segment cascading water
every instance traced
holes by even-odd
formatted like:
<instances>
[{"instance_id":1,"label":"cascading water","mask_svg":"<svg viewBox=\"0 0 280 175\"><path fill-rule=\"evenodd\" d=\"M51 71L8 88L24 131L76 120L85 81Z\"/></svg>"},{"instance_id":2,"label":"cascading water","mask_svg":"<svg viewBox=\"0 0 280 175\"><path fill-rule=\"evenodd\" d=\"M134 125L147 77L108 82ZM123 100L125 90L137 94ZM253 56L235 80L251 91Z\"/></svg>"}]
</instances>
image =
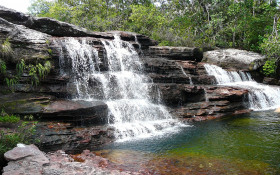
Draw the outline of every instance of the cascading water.
<instances>
[{"instance_id":1,"label":"cascading water","mask_svg":"<svg viewBox=\"0 0 280 175\"><path fill-rule=\"evenodd\" d=\"M189 80L190 85L194 85L190 76L188 76L184 70L184 69L180 64L176 62L177 65L185 76L190 79Z\"/></svg>"},{"instance_id":2,"label":"cascading water","mask_svg":"<svg viewBox=\"0 0 280 175\"><path fill-rule=\"evenodd\" d=\"M213 75L216 79L216 80L219 85L232 86L244 88L249 90L248 99L249 104L249 108L253 110L265 110L274 109L280 106L280 88L261 84L254 81L249 73L247 73L240 71L239 72L233 71L227 71L218 66L214 65L206 64L204 66L206 70L209 75Z\"/></svg>"},{"instance_id":3,"label":"cascading water","mask_svg":"<svg viewBox=\"0 0 280 175\"><path fill-rule=\"evenodd\" d=\"M71 38L61 43L62 50L66 52L70 60L68 64L72 66L72 71L68 73L72 75L70 81L69 86L74 85L76 90L75 99L84 100L102 100L108 105L109 111L108 121L115 129L115 137L120 141L159 135L176 130L183 125L172 117L167 110L161 103L159 90L149 77L144 74L142 62L134 48L129 42L122 41L118 35L113 41L102 40L106 52L106 56L103 62L99 59L97 51L84 40L81 41ZM107 65L107 71L100 71L100 64ZM66 60L63 56L61 63L65 64ZM59 66L65 67L63 64Z\"/></svg>"}]
</instances>

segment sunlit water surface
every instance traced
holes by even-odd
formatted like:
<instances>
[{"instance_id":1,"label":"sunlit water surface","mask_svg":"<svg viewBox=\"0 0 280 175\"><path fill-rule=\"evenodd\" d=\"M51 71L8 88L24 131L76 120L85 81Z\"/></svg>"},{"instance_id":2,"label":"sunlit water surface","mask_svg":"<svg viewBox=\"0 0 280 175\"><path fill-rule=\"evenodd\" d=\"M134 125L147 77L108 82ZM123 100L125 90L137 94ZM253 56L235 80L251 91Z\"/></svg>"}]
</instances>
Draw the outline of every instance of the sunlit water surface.
<instances>
[{"instance_id":1,"label":"sunlit water surface","mask_svg":"<svg viewBox=\"0 0 280 175\"><path fill-rule=\"evenodd\" d=\"M97 153L116 163L124 164L135 169L146 169L155 174L251 174L280 174L280 115L271 111L253 112L249 114L238 116L233 116L218 120L198 123L194 123L192 127L185 127L179 132L168 135L146 139L116 143L107 146Z\"/></svg>"}]
</instances>

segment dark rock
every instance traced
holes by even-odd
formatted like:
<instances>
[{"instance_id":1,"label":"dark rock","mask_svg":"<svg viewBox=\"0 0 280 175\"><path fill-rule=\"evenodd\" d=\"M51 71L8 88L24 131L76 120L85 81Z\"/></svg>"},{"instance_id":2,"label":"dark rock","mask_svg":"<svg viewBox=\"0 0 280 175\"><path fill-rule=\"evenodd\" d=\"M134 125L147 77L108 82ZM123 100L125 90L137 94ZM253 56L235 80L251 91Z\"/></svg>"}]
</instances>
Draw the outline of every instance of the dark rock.
<instances>
[{"instance_id":1,"label":"dark rock","mask_svg":"<svg viewBox=\"0 0 280 175\"><path fill-rule=\"evenodd\" d=\"M216 50L205 52L203 56L203 61L208 63L215 64L223 68L228 69L251 71L256 70L263 66L266 60L265 56L256 53L243 50L233 49L219 49L221 50Z\"/></svg>"},{"instance_id":2,"label":"dark rock","mask_svg":"<svg viewBox=\"0 0 280 175\"><path fill-rule=\"evenodd\" d=\"M107 106L104 102L98 101L86 101L78 100L80 101L62 100L57 100L52 102L48 105L44 107L42 114L43 119L63 121L74 121L72 122L82 121L83 123L92 124L96 124L100 123L104 124L108 123L108 118L107 120L108 112Z\"/></svg>"},{"instance_id":3,"label":"dark rock","mask_svg":"<svg viewBox=\"0 0 280 175\"><path fill-rule=\"evenodd\" d=\"M276 79L277 78L264 77L263 82L264 84L273 85L280 85L280 80Z\"/></svg>"},{"instance_id":4,"label":"dark rock","mask_svg":"<svg viewBox=\"0 0 280 175\"><path fill-rule=\"evenodd\" d=\"M185 47L179 47L161 46L151 46L150 48L149 46L149 51L150 55L154 55L158 56L163 57L174 60L190 60L200 62L202 59L203 55L201 51L197 48Z\"/></svg>"},{"instance_id":5,"label":"dark rock","mask_svg":"<svg viewBox=\"0 0 280 175\"><path fill-rule=\"evenodd\" d=\"M63 37L67 36L70 37L91 37L100 38L113 39L113 36L107 33L103 32L95 32L89 31L83 28L78 27L74 25L64 22L58 21L54 19L50 18L33 17L31 23L27 23L26 26L32 29L54 36Z\"/></svg>"},{"instance_id":6,"label":"dark rock","mask_svg":"<svg viewBox=\"0 0 280 175\"><path fill-rule=\"evenodd\" d=\"M122 31L110 31L106 33L110 33L114 35L118 35L120 36L122 40L127 41L133 41L136 43L131 43L138 49L144 49L144 50L149 48L149 46L154 46L158 44L157 41L153 40L148 37L147 36L132 32Z\"/></svg>"},{"instance_id":7,"label":"dark rock","mask_svg":"<svg viewBox=\"0 0 280 175\"><path fill-rule=\"evenodd\" d=\"M29 114L42 114L44 110L44 107L49 104L53 99L54 101L54 97L49 95L37 93L11 93L4 95L0 95L0 108L5 110L7 113L22 114L24 115Z\"/></svg>"},{"instance_id":8,"label":"dark rock","mask_svg":"<svg viewBox=\"0 0 280 175\"><path fill-rule=\"evenodd\" d=\"M207 74L204 68L201 63L197 64L196 62L192 61L169 60L165 58L153 57L155 58L149 57L144 57L143 60L145 68L145 70L155 83L171 83L190 84L194 83L195 84L207 84L209 85L214 83L216 79L212 76L207 75Z\"/></svg>"},{"instance_id":9,"label":"dark rock","mask_svg":"<svg viewBox=\"0 0 280 175\"><path fill-rule=\"evenodd\" d=\"M41 119L58 120L77 122L87 122L87 124L107 123L108 119L107 118L107 106L105 103L98 101L90 101L92 102L84 101L58 100L53 96L40 93L11 93L13 94L1 95L0 98L0 108L4 109L6 112L24 115L29 114L36 115L40 115Z\"/></svg>"},{"instance_id":10,"label":"dark rock","mask_svg":"<svg viewBox=\"0 0 280 175\"><path fill-rule=\"evenodd\" d=\"M0 17L7 20L8 21L12 23L20 25L24 25L29 22L31 18L30 16L20 12L16 11L12 9L7 8L3 6L0 6Z\"/></svg>"},{"instance_id":11,"label":"dark rock","mask_svg":"<svg viewBox=\"0 0 280 175\"><path fill-rule=\"evenodd\" d=\"M1 6L0 7L0 17L7 20L8 21L15 24L22 25L31 29L45 33L53 36L57 36L61 37L65 36L78 37L89 37L102 38L113 39L113 36L110 34L102 32L92 32L87 30L65 22L58 21L54 19L42 17L33 17L17 11Z\"/></svg>"},{"instance_id":12,"label":"dark rock","mask_svg":"<svg viewBox=\"0 0 280 175\"><path fill-rule=\"evenodd\" d=\"M9 38L13 52L13 59L11 60L5 60L5 61L14 63L20 60L20 59L29 60L35 60L41 59L46 60L44 59L50 58L47 42L50 38L50 35L45 34L25 27L20 25L16 25L11 23L0 17L0 40L3 41Z\"/></svg>"},{"instance_id":13,"label":"dark rock","mask_svg":"<svg viewBox=\"0 0 280 175\"><path fill-rule=\"evenodd\" d=\"M188 121L194 120L195 121L200 121L212 119L221 117L226 115L233 114L246 109L246 105L243 104L243 99L247 97L248 90L244 89L228 87L212 86L193 86L189 85L167 84L160 84L159 87L161 91L162 95L163 102L169 106L173 107L172 113L180 117L185 118L189 118ZM198 116L198 118L194 118Z\"/></svg>"},{"instance_id":14,"label":"dark rock","mask_svg":"<svg viewBox=\"0 0 280 175\"><path fill-rule=\"evenodd\" d=\"M44 152L54 151L62 149L68 153L76 154L81 152L86 149L94 150L99 149L103 145L107 144L115 140L114 135L114 129L103 125L99 126L86 126L88 127L80 126L75 126L71 123L57 122L40 122L36 128L36 138L40 140L38 144L41 150L46 151Z\"/></svg>"},{"instance_id":15,"label":"dark rock","mask_svg":"<svg viewBox=\"0 0 280 175\"><path fill-rule=\"evenodd\" d=\"M183 105L187 103L197 102L205 100L205 95L204 90L203 88L199 86L188 85L180 84L176 84L172 83L170 84L158 84L158 86L162 95L162 101L166 104L170 106L179 106Z\"/></svg>"}]
</instances>

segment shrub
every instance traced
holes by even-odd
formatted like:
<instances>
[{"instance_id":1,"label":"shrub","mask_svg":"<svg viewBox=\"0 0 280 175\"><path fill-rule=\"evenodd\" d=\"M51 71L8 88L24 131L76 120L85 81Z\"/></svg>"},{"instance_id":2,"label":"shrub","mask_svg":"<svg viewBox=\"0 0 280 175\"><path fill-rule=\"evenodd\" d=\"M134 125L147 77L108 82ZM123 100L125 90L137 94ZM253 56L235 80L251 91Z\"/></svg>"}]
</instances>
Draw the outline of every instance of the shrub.
<instances>
[{"instance_id":1,"label":"shrub","mask_svg":"<svg viewBox=\"0 0 280 175\"><path fill-rule=\"evenodd\" d=\"M13 148L14 147L19 143L29 144L33 142L33 138L31 137L34 135L37 122L33 121L21 121L19 116L13 115L8 115L3 109L0 115L0 122L6 124L11 124L18 123L15 129L7 128L7 127L4 129L0 131L0 157L7 151ZM28 115L30 116L25 116L24 119L28 119L29 120L33 119L33 115Z\"/></svg>"},{"instance_id":2,"label":"shrub","mask_svg":"<svg viewBox=\"0 0 280 175\"><path fill-rule=\"evenodd\" d=\"M8 116L10 115L6 116L0 116L0 122L5 123L18 123L20 121L20 117L13 115Z\"/></svg>"}]
</instances>

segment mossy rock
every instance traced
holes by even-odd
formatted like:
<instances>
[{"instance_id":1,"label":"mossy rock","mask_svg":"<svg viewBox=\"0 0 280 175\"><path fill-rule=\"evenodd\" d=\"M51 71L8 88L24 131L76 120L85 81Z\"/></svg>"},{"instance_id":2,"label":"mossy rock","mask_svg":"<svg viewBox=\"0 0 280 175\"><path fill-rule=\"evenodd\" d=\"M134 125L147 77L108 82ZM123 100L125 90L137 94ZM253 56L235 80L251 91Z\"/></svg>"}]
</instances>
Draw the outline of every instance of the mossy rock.
<instances>
[{"instance_id":1,"label":"mossy rock","mask_svg":"<svg viewBox=\"0 0 280 175\"><path fill-rule=\"evenodd\" d=\"M36 94L30 93L11 93L6 95L0 96L0 109L4 109L7 113L20 114L39 114L43 112L45 106L49 104L54 97L52 96L42 94L34 93Z\"/></svg>"}]
</instances>

